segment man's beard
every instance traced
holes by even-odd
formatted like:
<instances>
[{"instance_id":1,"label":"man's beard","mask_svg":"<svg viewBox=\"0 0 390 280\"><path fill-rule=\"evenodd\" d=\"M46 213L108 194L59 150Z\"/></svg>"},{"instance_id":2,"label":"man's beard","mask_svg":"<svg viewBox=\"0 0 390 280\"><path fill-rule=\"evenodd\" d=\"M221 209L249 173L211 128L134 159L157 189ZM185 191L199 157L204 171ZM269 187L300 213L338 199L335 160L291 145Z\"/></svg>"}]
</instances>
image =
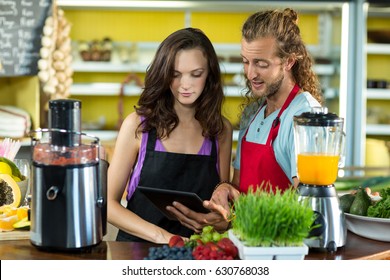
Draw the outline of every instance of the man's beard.
<instances>
[{"instance_id":1,"label":"man's beard","mask_svg":"<svg viewBox=\"0 0 390 280\"><path fill-rule=\"evenodd\" d=\"M282 72L276 79L275 81L268 85L266 91L264 95L267 99L268 98L275 96L277 92L278 92L281 87L284 78L284 74Z\"/></svg>"}]
</instances>

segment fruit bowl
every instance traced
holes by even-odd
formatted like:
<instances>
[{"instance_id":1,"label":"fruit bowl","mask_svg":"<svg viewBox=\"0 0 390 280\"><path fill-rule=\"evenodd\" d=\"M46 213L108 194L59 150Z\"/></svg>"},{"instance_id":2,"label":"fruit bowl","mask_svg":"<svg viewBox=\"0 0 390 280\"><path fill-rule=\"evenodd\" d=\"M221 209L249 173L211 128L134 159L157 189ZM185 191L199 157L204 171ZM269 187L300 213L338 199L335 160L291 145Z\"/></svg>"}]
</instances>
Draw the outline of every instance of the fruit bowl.
<instances>
[{"instance_id":1,"label":"fruit bowl","mask_svg":"<svg viewBox=\"0 0 390 280\"><path fill-rule=\"evenodd\" d=\"M347 229L354 233L363 237L375 240L381 241L390 242L390 218L379 218L363 216L356 215L352 214L346 213L345 212Z\"/></svg>"}]
</instances>

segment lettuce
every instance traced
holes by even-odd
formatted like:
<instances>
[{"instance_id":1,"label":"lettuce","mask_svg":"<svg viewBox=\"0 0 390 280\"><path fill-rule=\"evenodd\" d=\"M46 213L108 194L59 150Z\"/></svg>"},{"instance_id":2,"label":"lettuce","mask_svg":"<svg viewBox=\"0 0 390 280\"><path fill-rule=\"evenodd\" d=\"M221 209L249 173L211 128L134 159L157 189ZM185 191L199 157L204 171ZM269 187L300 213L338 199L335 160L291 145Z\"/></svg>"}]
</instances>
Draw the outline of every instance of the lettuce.
<instances>
[{"instance_id":1,"label":"lettuce","mask_svg":"<svg viewBox=\"0 0 390 280\"><path fill-rule=\"evenodd\" d=\"M370 206L369 207L367 211L367 216L371 217L384 218L390 218L390 187L383 189L380 191L380 195L382 198L381 200Z\"/></svg>"}]
</instances>

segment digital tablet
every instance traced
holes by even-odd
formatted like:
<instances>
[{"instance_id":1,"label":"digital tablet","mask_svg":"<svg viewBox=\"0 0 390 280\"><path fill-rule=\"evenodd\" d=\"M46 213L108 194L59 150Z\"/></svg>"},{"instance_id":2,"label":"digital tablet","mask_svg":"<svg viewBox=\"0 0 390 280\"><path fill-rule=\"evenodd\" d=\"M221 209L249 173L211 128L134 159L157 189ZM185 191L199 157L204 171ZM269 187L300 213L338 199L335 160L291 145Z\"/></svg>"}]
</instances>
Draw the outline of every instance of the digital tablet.
<instances>
[{"instance_id":1,"label":"digital tablet","mask_svg":"<svg viewBox=\"0 0 390 280\"><path fill-rule=\"evenodd\" d=\"M147 197L165 216L171 220L177 220L175 216L170 213L166 208L169 204L171 207L173 202L176 201L196 212L204 213L208 213L210 211L203 207L203 201L196 193L173 190L154 188L139 186L136 188Z\"/></svg>"}]
</instances>

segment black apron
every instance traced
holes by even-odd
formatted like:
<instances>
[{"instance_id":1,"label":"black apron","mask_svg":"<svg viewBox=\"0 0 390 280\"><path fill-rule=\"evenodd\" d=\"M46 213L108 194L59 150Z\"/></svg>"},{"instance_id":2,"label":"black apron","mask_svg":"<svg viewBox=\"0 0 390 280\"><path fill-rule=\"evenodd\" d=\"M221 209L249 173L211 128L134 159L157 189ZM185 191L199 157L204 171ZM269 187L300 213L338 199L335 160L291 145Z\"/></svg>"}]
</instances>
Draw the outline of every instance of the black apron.
<instances>
[{"instance_id":1,"label":"black apron","mask_svg":"<svg viewBox=\"0 0 390 280\"><path fill-rule=\"evenodd\" d=\"M152 129L149 133L148 138L145 159L141 171L139 185L148 187L184 191L197 193L203 199L210 199L215 186L220 180L217 168L217 149L215 140L212 140L212 144L211 155L203 155L183 154L167 152L155 151L156 137L156 130ZM170 220L161 213L137 188L129 201L128 200L127 208L144 219L166 230L170 233L188 237L195 232L185 227L178 222ZM142 239L119 230L117 238L117 241L146 241Z\"/></svg>"}]
</instances>

